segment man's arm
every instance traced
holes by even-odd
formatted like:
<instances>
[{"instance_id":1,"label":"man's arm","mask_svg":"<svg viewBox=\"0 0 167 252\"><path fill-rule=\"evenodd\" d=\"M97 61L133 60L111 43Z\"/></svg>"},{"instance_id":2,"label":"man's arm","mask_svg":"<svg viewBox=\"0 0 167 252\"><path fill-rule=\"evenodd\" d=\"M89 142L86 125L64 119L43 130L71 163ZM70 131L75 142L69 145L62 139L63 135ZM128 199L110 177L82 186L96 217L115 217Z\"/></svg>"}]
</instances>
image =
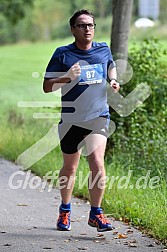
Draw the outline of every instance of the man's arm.
<instances>
[{"instance_id":1,"label":"man's arm","mask_svg":"<svg viewBox=\"0 0 167 252\"><path fill-rule=\"evenodd\" d=\"M57 90L66 84L70 82L80 76L81 72L81 67L80 69L79 63L75 63L69 70L66 74L60 77L48 79L44 79L43 84L43 89L45 93L52 92L56 91Z\"/></svg>"},{"instance_id":2,"label":"man's arm","mask_svg":"<svg viewBox=\"0 0 167 252\"><path fill-rule=\"evenodd\" d=\"M56 78L48 79L44 79L43 84L43 89L45 93L53 92L57 90L67 83L72 81L71 80L71 79L66 77L62 77L64 76Z\"/></svg>"},{"instance_id":3,"label":"man's arm","mask_svg":"<svg viewBox=\"0 0 167 252\"><path fill-rule=\"evenodd\" d=\"M120 88L120 86L117 80L117 74L116 67L112 68L109 68L108 72L108 76L110 81L110 85L113 89L114 87L115 92L118 92Z\"/></svg>"}]
</instances>

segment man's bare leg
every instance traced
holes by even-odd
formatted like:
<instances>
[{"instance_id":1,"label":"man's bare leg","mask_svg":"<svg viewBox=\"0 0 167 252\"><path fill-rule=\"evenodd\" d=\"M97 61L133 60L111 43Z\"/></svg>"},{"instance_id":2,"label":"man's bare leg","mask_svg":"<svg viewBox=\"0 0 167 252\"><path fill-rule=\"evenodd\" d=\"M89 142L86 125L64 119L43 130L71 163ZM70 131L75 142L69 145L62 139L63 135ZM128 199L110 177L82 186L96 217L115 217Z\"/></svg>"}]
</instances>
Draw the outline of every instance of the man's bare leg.
<instances>
[{"instance_id":1,"label":"man's bare leg","mask_svg":"<svg viewBox=\"0 0 167 252\"><path fill-rule=\"evenodd\" d=\"M75 180L75 176L79 161L80 157L80 152L77 152L73 154L67 154L63 153L63 166L61 170L60 171L59 176L60 194L61 192L62 201L64 204L68 204L71 200L72 193L74 186Z\"/></svg>"},{"instance_id":2,"label":"man's bare leg","mask_svg":"<svg viewBox=\"0 0 167 252\"><path fill-rule=\"evenodd\" d=\"M89 190L90 196L91 210L89 216L88 224L93 227L97 228L97 231L101 232L105 231L109 231L113 229L113 227L111 223L105 218L103 212L101 208L101 204L104 193L105 187L105 175L104 160L104 156L106 145L107 140L106 137L99 134L92 134L90 138L87 142L87 149L89 153L88 159L91 175L90 173L91 179L91 180L89 184ZM90 188L91 184L92 181L96 182L92 185L92 188Z\"/></svg>"},{"instance_id":3,"label":"man's bare leg","mask_svg":"<svg viewBox=\"0 0 167 252\"><path fill-rule=\"evenodd\" d=\"M90 178L91 180L89 184L89 190L90 196L91 206L96 207L100 207L104 192L105 188L105 173L104 160L104 156L106 145L107 139L103 135L97 134L92 134L87 142L87 150L90 154L89 153L88 159L90 170ZM91 184L94 180L98 179L92 188L90 188ZM99 182L103 182L102 184Z\"/></svg>"}]
</instances>

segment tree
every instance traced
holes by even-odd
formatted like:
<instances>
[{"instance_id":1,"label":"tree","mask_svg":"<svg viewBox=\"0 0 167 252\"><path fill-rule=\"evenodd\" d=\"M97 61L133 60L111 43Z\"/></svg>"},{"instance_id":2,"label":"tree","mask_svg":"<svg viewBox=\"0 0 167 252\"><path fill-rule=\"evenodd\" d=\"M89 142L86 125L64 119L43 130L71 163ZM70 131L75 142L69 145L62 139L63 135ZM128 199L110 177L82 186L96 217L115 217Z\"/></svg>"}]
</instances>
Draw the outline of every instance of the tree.
<instances>
[{"instance_id":1,"label":"tree","mask_svg":"<svg viewBox=\"0 0 167 252\"><path fill-rule=\"evenodd\" d=\"M112 52L116 59L117 58L124 59L126 60L127 59L128 51L128 36L130 24L130 22L132 14L133 4L133 0L123 0L125 1L119 0L113 0L112 3L113 9L112 14L113 12L112 30L111 37L111 48Z\"/></svg>"},{"instance_id":2,"label":"tree","mask_svg":"<svg viewBox=\"0 0 167 252\"><path fill-rule=\"evenodd\" d=\"M1 13L8 19L10 23L15 24L17 23L19 19L23 18L25 15L25 6L28 5L32 5L33 0L1 0L0 5L0 13Z\"/></svg>"}]
</instances>

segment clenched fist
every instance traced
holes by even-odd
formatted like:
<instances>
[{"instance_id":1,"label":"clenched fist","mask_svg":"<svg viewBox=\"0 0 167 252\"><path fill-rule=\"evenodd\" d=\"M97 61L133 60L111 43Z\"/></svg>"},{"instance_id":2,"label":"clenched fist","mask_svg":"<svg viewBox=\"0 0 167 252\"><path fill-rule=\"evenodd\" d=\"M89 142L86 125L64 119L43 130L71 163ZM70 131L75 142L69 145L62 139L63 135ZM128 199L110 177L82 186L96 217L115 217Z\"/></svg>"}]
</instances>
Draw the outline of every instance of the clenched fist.
<instances>
[{"instance_id":1,"label":"clenched fist","mask_svg":"<svg viewBox=\"0 0 167 252\"><path fill-rule=\"evenodd\" d=\"M113 88L115 93L119 91L120 87L119 83L115 80L117 79L112 79L110 82L110 86Z\"/></svg>"},{"instance_id":2,"label":"clenched fist","mask_svg":"<svg viewBox=\"0 0 167 252\"><path fill-rule=\"evenodd\" d=\"M71 78L69 79L73 80L80 76L81 74L81 68L79 64L79 62L76 63L71 67L67 73L67 78Z\"/></svg>"}]
</instances>

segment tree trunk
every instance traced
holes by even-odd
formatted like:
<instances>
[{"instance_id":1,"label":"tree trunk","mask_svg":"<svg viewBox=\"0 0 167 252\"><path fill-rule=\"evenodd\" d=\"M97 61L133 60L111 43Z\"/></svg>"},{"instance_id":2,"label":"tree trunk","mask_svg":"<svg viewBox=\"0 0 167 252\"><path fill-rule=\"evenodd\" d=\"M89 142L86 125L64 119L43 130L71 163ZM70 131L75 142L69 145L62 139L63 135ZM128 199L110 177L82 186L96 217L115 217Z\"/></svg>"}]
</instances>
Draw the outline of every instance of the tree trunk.
<instances>
[{"instance_id":1,"label":"tree trunk","mask_svg":"<svg viewBox=\"0 0 167 252\"><path fill-rule=\"evenodd\" d=\"M113 19L112 24L111 43L111 50L113 54L115 59L122 59L127 60L128 52L128 35L130 26L130 22L132 13L133 4L133 0L113 0Z\"/></svg>"}]
</instances>

